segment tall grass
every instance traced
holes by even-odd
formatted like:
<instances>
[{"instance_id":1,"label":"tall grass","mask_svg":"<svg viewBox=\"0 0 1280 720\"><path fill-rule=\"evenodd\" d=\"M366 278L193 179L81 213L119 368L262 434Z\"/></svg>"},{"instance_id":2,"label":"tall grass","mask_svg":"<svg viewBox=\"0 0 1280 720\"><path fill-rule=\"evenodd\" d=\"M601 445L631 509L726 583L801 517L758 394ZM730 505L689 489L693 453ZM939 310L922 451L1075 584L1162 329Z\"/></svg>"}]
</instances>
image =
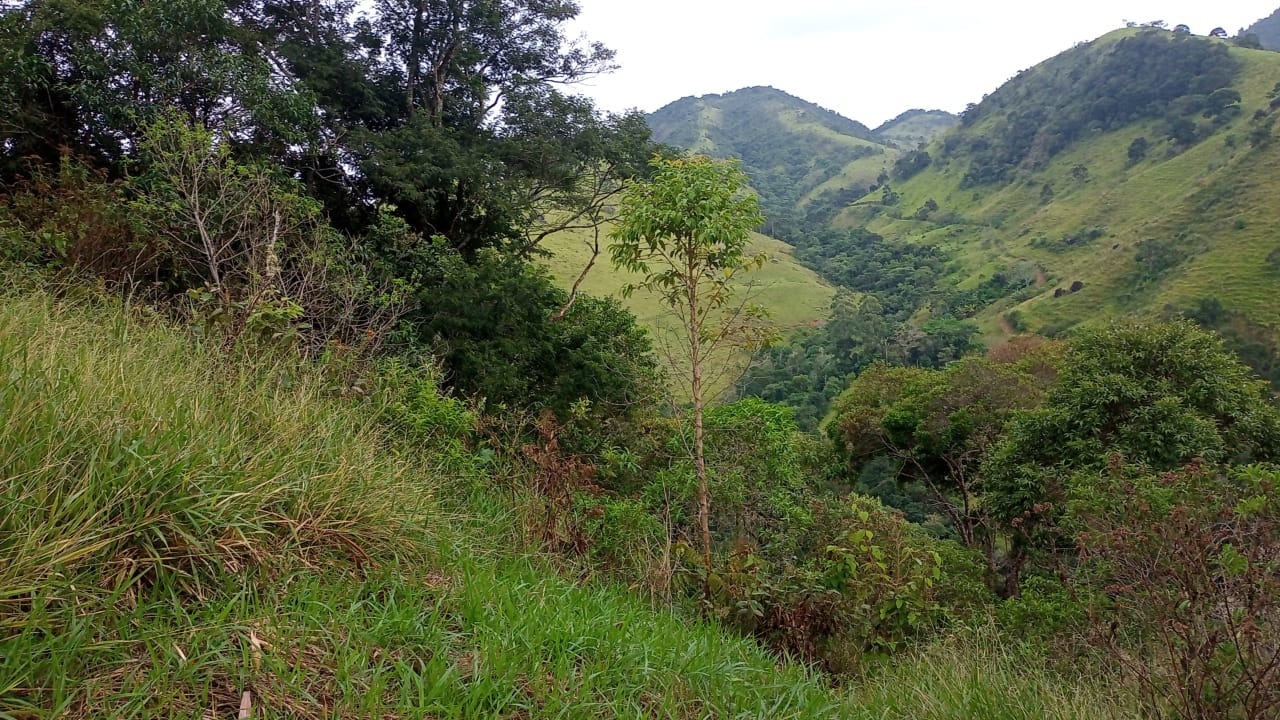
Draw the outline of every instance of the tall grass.
<instances>
[{"instance_id":1,"label":"tall grass","mask_svg":"<svg viewBox=\"0 0 1280 720\"><path fill-rule=\"evenodd\" d=\"M1040 649L1024 645L1002 634L993 625L964 630L915 652L894 659L852 688L853 699L864 717L891 720L926 718L938 720L1033 720L1099 720L1137 717L1135 696L1114 676L1088 664L1071 671L1064 670L1062 662L1049 662Z\"/></svg>"},{"instance_id":2,"label":"tall grass","mask_svg":"<svg viewBox=\"0 0 1280 720\"><path fill-rule=\"evenodd\" d=\"M285 359L211 356L184 334L109 303L69 307L36 293L0 297L0 615L0 717L234 717L247 690L257 717L685 717L700 707L704 716L820 717L834 702L829 690L800 668L779 670L762 650L710 626L691 626L614 588L582 588L522 559L519 549L491 552L492 535L468 536L484 523L444 515L435 493L461 487L439 477L429 450L405 446L382 432L378 400L349 404L328 399L324 379Z\"/></svg>"},{"instance_id":3,"label":"tall grass","mask_svg":"<svg viewBox=\"0 0 1280 720\"><path fill-rule=\"evenodd\" d=\"M229 363L195 352L186 338L158 324L132 321L119 307L66 312L39 294L26 300L6 299L0 311L0 502L7 511L0 523L0 551L8 560L0 569L0 611L12 611L32 602L35 593L55 602L82 603L91 596L129 594L142 583L173 582L193 596L203 596L202 586L226 572L331 551L362 561L399 547L395 539L430 519L432 487L384 448L371 414L323 400L320 380L283 362Z\"/></svg>"}]
</instances>

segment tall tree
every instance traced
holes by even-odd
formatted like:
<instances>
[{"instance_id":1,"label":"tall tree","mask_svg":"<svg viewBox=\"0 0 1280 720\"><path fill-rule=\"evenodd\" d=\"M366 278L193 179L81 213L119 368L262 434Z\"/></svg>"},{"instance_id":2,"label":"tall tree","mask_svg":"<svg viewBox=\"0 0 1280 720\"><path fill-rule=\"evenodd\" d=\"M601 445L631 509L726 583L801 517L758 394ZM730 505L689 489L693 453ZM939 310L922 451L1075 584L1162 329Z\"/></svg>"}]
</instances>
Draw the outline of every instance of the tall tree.
<instances>
[{"instance_id":1,"label":"tall tree","mask_svg":"<svg viewBox=\"0 0 1280 720\"><path fill-rule=\"evenodd\" d=\"M760 336L752 323L760 315L736 294L739 273L762 267L767 257L747 253L750 232L764 222L756 198L747 192L747 178L735 161L722 162L699 156L686 158L655 159L653 179L633 185L623 195L617 225L612 234L611 257L615 266L640 276L641 280L625 289L629 293L640 287L655 292L680 322L685 335L694 431L693 459L698 482L699 524L705 573L704 592L708 592L711 572L710 496L705 451L705 372L714 357Z\"/></svg>"}]
</instances>

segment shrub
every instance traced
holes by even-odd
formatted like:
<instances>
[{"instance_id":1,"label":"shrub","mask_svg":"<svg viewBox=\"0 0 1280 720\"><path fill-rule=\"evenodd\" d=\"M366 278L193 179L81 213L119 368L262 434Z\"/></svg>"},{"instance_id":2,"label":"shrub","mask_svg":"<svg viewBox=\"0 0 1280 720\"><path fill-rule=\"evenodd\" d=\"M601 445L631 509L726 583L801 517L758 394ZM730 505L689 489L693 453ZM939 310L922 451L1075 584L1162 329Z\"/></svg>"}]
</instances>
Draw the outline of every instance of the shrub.
<instances>
[{"instance_id":1,"label":"shrub","mask_svg":"<svg viewBox=\"0 0 1280 720\"><path fill-rule=\"evenodd\" d=\"M1280 518L1280 471L1255 466L1224 470L1197 461L1183 468L1159 474L1121 465L1074 486L1068 513L1090 575L1111 598L1093 616L1099 639L1137 680L1153 713L1169 705L1183 718L1272 718L1280 706Z\"/></svg>"},{"instance_id":2,"label":"shrub","mask_svg":"<svg viewBox=\"0 0 1280 720\"><path fill-rule=\"evenodd\" d=\"M851 496L835 510L844 519L843 526L817 557L799 565L776 564L745 550L730 555L711 575L711 609L718 618L769 643L773 648L817 663L835 673L848 673L869 660L901 650L947 617L935 599L935 589L945 577L938 543L904 520L901 514L870 498ZM949 582L947 596L956 599L958 609L977 603L972 578L962 561Z\"/></svg>"},{"instance_id":3,"label":"shrub","mask_svg":"<svg viewBox=\"0 0 1280 720\"><path fill-rule=\"evenodd\" d=\"M1043 575L1034 575L1025 579L1019 595L1003 601L999 607L997 617L999 624L1010 636L1023 638L1036 643L1054 644L1063 639L1074 639L1082 637L1087 629L1089 617L1086 605L1079 601L1071 588L1055 577Z\"/></svg>"}]
</instances>

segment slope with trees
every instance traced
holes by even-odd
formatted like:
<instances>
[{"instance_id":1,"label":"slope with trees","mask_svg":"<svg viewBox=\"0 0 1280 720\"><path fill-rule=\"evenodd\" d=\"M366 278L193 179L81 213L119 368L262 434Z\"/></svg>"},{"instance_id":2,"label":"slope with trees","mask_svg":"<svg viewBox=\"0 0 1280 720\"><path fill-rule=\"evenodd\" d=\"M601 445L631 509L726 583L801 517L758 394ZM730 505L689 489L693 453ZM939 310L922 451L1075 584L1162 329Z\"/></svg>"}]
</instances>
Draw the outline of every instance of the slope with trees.
<instances>
[{"instance_id":1,"label":"slope with trees","mask_svg":"<svg viewBox=\"0 0 1280 720\"><path fill-rule=\"evenodd\" d=\"M1079 325L1125 316L1192 317L1221 332L1259 371L1272 372L1278 316L1270 298L1275 276L1268 259L1280 218L1266 199L1274 190L1276 87L1280 80L1280 61L1272 54L1234 47L1229 42L1148 28L1123 30L1078 47L1025 72L966 113L963 126L929 146L930 164L894 186L894 205L872 195L844 211L834 223L940 249L957 260L947 274L962 289L976 290L1011 273L1032 279L995 293L975 296L974 313L989 344L1025 331L1058 336Z\"/></svg>"},{"instance_id":2,"label":"slope with trees","mask_svg":"<svg viewBox=\"0 0 1280 720\"><path fill-rule=\"evenodd\" d=\"M773 88L755 86L730 93L678 100L646 117L657 141L716 157L740 159L758 194L767 218L764 233L789 242L791 232L804 224L803 216L821 193L863 192L893 160L896 150L877 138L873 131L857 122Z\"/></svg>"},{"instance_id":3,"label":"slope with trees","mask_svg":"<svg viewBox=\"0 0 1280 720\"><path fill-rule=\"evenodd\" d=\"M1264 49L1275 51L1280 49L1280 9L1276 12L1265 18L1259 20L1251 26L1240 31L1237 37L1246 38L1253 36Z\"/></svg>"}]
</instances>

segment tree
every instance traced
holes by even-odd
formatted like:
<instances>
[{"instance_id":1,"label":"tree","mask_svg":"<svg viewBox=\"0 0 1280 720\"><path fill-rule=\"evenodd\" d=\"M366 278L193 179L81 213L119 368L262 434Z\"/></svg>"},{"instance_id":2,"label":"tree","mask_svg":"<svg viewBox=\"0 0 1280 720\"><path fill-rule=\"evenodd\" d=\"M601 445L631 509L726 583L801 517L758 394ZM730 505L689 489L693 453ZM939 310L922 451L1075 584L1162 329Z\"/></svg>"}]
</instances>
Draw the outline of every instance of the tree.
<instances>
[{"instance_id":1,"label":"tree","mask_svg":"<svg viewBox=\"0 0 1280 720\"><path fill-rule=\"evenodd\" d=\"M1163 325L1127 325L1089 332L1076 341L1061 364L1060 378L1043 407L1019 415L983 465L987 491L985 500L995 519L1011 534L1014 545L1005 589L1016 593L1020 568L1031 548L1062 539L1056 525L1067 493L1078 474L1092 475L1105 469L1112 458L1158 471L1174 470L1196 459L1222 463L1274 460L1280 446L1280 412L1272 402L1269 389L1227 350L1220 339L1186 321Z\"/></svg>"},{"instance_id":2,"label":"tree","mask_svg":"<svg viewBox=\"0 0 1280 720\"><path fill-rule=\"evenodd\" d=\"M1149 141L1145 136L1136 138L1130 145L1128 151L1128 157L1130 165L1135 165L1141 162L1146 158L1150 145Z\"/></svg>"},{"instance_id":3,"label":"tree","mask_svg":"<svg viewBox=\"0 0 1280 720\"><path fill-rule=\"evenodd\" d=\"M708 593L711 572L710 495L704 444L705 374L712 357L759 338L754 322L761 314L735 298L738 273L761 267L767 259L762 255L748 255L747 246L751 231L763 222L756 197L747 193L747 178L736 162L697 157L653 160L654 178L634 185L623 194L617 226L612 233L611 259L616 267L641 276L641 280L625 289L628 294L639 287L658 293L664 305L679 319L685 334L694 425L693 457L698 483L699 518L705 574L704 593Z\"/></svg>"},{"instance_id":4,"label":"tree","mask_svg":"<svg viewBox=\"0 0 1280 720\"><path fill-rule=\"evenodd\" d=\"M1262 50L1264 48L1258 35L1251 33L1246 33L1242 32L1233 39L1233 43L1239 47L1250 49Z\"/></svg>"},{"instance_id":5,"label":"tree","mask_svg":"<svg viewBox=\"0 0 1280 720\"><path fill-rule=\"evenodd\" d=\"M1210 31L1209 36L1216 39L1228 39L1228 33L1225 29L1221 27L1217 27Z\"/></svg>"},{"instance_id":6,"label":"tree","mask_svg":"<svg viewBox=\"0 0 1280 720\"><path fill-rule=\"evenodd\" d=\"M984 550L992 575L994 571L995 538L989 517L981 501L982 479L979 469L989 449L1003 437L1006 424L1016 411L1036 407L1045 395L1047 379L1032 372L1036 362L1053 359L1042 351L1010 364L972 357L940 370L875 366L862 373L836 402L827 432L853 471L860 471L866 463L878 457L889 457L900 467L899 478L925 486L936 508L944 513L966 547Z\"/></svg>"},{"instance_id":7,"label":"tree","mask_svg":"<svg viewBox=\"0 0 1280 720\"><path fill-rule=\"evenodd\" d=\"M1101 640L1133 678L1144 702L1153 714L1192 718L1275 718L1280 700L1280 592L1280 474L1272 468L1254 466L1225 469L1194 461L1189 466L1158 474L1124 466L1079 482L1070 495L1069 516L1088 572L1081 575L1106 589L1107 602L1091 612Z\"/></svg>"}]
</instances>

